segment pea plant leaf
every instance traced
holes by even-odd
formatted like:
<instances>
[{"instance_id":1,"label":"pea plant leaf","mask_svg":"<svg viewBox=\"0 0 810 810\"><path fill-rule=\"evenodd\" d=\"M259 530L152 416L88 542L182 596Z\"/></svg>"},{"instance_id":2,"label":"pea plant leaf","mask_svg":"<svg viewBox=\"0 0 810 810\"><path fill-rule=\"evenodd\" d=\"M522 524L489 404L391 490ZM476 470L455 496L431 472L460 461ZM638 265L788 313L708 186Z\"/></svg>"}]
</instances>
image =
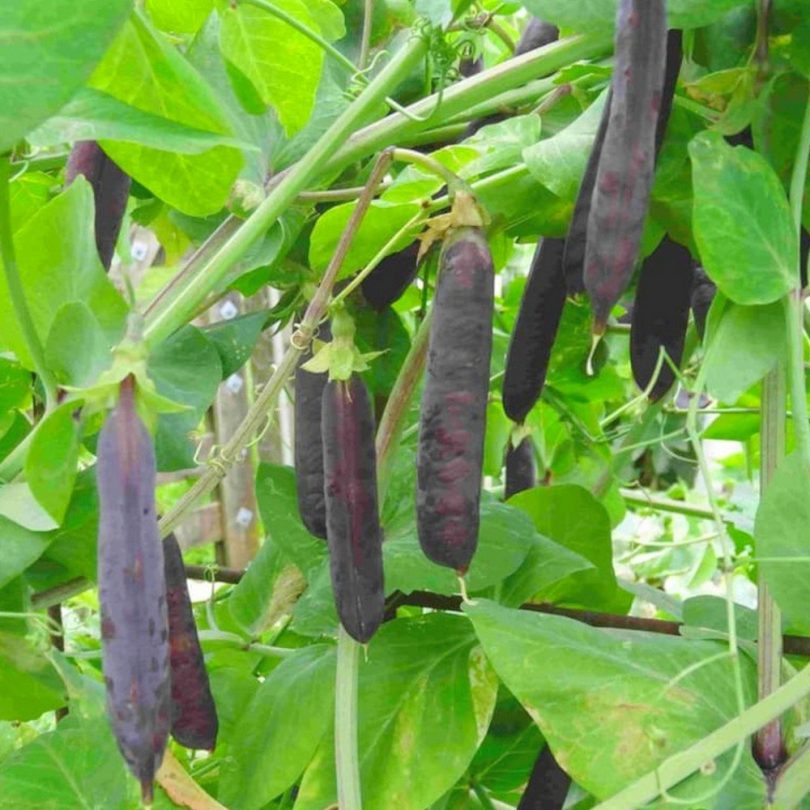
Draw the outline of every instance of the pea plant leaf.
<instances>
[{"instance_id":1,"label":"pea plant leaf","mask_svg":"<svg viewBox=\"0 0 810 810\"><path fill-rule=\"evenodd\" d=\"M782 297L797 284L798 244L786 196L779 179L763 157L744 147L730 147L718 133L705 131L695 136L689 144L694 192L693 227L695 239L704 268L718 287L730 300L743 305L769 304Z\"/></svg>"},{"instance_id":2,"label":"pea plant leaf","mask_svg":"<svg viewBox=\"0 0 810 810\"><path fill-rule=\"evenodd\" d=\"M410 619L399 619L382 626L369 647L367 660L361 664L359 678L358 747L364 809L373 810L395 807L405 810L423 810L447 792L464 773L488 727L495 703L497 681L482 655L469 626L462 617L435 613ZM334 743L330 734L305 774L295 803L299 810L322 808L336 801L332 755Z\"/></svg>"},{"instance_id":3,"label":"pea plant leaf","mask_svg":"<svg viewBox=\"0 0 810 810\"><path fill-rule=\"evenodd\" d=\"M231 129L214 93L201 76L179 52L168 44L162 34L154 29L145 17L134 12L90 79L90 87L144 112L193 128L218 134L231 135ZM244 161L240 150L227 146L217 146L197 155L110 139L102 141L104 149L125 172L148 188L157 196L182 212L195 216L204 216L218 211L226 202L232 185Z\"/></svg>"},{"instance_id":4,"label":"pea plant leaf","mask_svg":"<svg viewBox=\"0 0 810 810\"><path fill-rule=\"evenodd\" d=\"M0 50L3 56L0 66L0 153L7 151L31 130L58 110L86 80L124 22L132 4L132 0L95 0L76 4L68 0L52 0L44 4L38 0L20 0L4 7L0 27Z\"/></svg>"},{"instance_id":5,"label":"pea plant leaf","mask_svg":"<svg viewBox=\"0 0 810 810\"><path fill-rule=\"evenodd\" d=\"M758 564L778 604L797 628L804 633L810 632L810 613L807 608L807 577L810 573L810 558L807 546L807 521L810 516L810 468L801 453L795 452L782 460L763 494L757 511L754 531Z\"/></svg>"},{"instance_id":6,"label":"pea plant leaf","mask_svg":"<svg viewBox=\"0 0 810 810\"><path fill-rule=\"evenodd\" d=\"M284 21L260 8L245 4L227 6L223 13L220 43L223 55L252 82L264 103L273 106L288 135L294 134L306 124L313 107L325 54L318 45ZM315 32L320 33L319 27L301 0L275 0L275 4L284 12ZM295 93L287 92L291 83L297 88Z\"/></svg>"},{"instance_id":7,"label":"pea plant leaf","mask_svg":"<svg viewBox=\"0 0 810 810\"><path fill-rule=\"evenodd\" d=\"M501 678L537 723L561 766L586 790L603 800L738 714L730 660L716 655L723 649L716 644L641 633L629 634L595 629L567 618L516 611L483 599L465 607L487 656ZM754 807L763 801L765 786L745 740L740 763L730 781L725 781L710 806ZM670 791L680 800L703 796L719 786L733 763L733 750L718 759L713 770L691 777ZM742 657L746 702L755 697L754 664Z\"/></svg>"}]
</instances>

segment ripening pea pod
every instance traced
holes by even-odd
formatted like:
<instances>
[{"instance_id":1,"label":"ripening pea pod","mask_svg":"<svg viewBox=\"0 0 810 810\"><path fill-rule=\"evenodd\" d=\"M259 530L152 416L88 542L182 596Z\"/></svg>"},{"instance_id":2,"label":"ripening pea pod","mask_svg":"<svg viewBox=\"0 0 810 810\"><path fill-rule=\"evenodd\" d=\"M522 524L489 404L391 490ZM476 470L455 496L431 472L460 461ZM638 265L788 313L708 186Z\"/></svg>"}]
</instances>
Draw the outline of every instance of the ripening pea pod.
<instances>
[{"instance_id":1,"label":"ripening pea pod","mask_svg":"<svg viewBox=\"0 0 810 810\"><path fill-rule=\"evenodd\" d=\"M361 288L363 296L373 309L380 311L398 300L413 281L418 271L417 257L420 243L416 241L404 249L385 257L369 274L361 283Z\"/></svg>"},{"instance_id":2,"label":"ripening pea pod","mask_svg":"<svg viewBox=\"0 0 810 810\"><path fill-rule=\"evenodd\" d=\"M693 283L690 295L690 304L698 334L702 342L705 334L706 319L717 289L715 285L702 268L698 267L694 273Z\"/></svg>"},{"instance_id":3,"label":"ripening pea pod","mask_svg":"<svg viewBox=\"0 0 810 810\"><path fill-rule=\"evenodd\" d=\"M83 175L90 184L93 191L95 207L95 234L97 250L104 269L109 270L125 212L131 183L130 177L125 173L109 158L95 141L79 141L73 147L66 166L65 183L67 187L79 175Z\"/></svg>"},{"instance_id":4,"label":"ripening pea pod","mask_svg":"<svg viewBox=\"0 0 810 810\"><path fill-rule=\"evenodd\" d=\"M630 335L631 368L637 385L644 391L650 387L649 398L655 402L667 393L675 381L675 373L666 360L658 361L663 349L676 367L680 367L683 353L693 287L695 265L689 250L665 236L658 248L644 261L640 274L633 308Z\"/></svg>"},{"instance_id":5,"label":"ripening pea pod","mask_svg":"<svg viewBox=\"0 0 810 810\"><path fill-rule=\"evenodd\" d=\"M374 416L367 388L359 375L353 372L348 379L331 379L324 389L322 401L322 421L327 540L329 546L331 575L334 597L339 618L346 632L359 643L367 643L381 624L384 614L384 592L382 550L382 533L378 511Z\"/></svg>"},{"instance_id":6,"label":"ripening pea pod","mask_svg":"<svg viewBox=\"0 0 810 810\"><path fill-rule=\"evenodd\" d=\"M486 412L492 344L494 278L491 254L482 227L462 226L450 232L442 247L429 341L426 377L421 404L417 468L417 525L420 544L427 557L462 574L467 570L477 545Z\"/></svg>"},{"instance_id":7,"label":"ripening pea pod","mask_svg":"<svg viewBox=\"0 0 810 810\"><path fill-rule=\"evenodd\" d=\"M135 380L131 375L121 383L119 401L106 420L98 438L96 471L99 499L98 573L104 678L106 687L108 714L116 740L130 770L140 782L144 802L151 802L154 776L162 761L170 727L170 661L163 549L158 528L154 497L156 470L152 439L135 409Z\"/></svg>"},{"instance_id":8,"label":"ripening pea pod","mask_svg":"<svg viewBox=\"0 0 810 810\"><path fill-rule=\"evenodd\" d=\"M665 77L667 32L665 0L620 0L616 25L615 54L609 119L599 159L586 232L584 280L594 314L593 334L602 335L610 313L629 283L637 257L652 186L656 154L656 138Z\"/></svg>"},{"instance_id":9,"label":"ripening pea pod","mask_svg":"<svg viewBox=\"0 0 810 810\"><path fill-rule=\"evenodd\" d=\"M504 498L507 500L514 495L527 489L533 488L537 483L537 478L533 444L531 438L527 435L522 438L518 435L509 439L505 457L505 481Z\"/></svg>"},{"instance_id":10,"label":"ripening pea pod","mask_svg":"<svg viewBox=\"0 0 810 810\"><path fill-rule=\"evenodd\" d=\"M297 499L300 517L308 531L315 536L326 539L326 510L324 498L324 481L323 448L321 424L322 398L328 375L324 372L312 372L301 367L312 359L312 350L308 349L301 357L295 371L294 382L294 456ZM319 338L326 341L331 339L330 323L326 320L319 328Z\"/></svg>"},{"instance_id":11,"label":"ripening pea pod","mask_svg":"<svg viewBox=\"0 0 810 810\"><path fill-rule=\"evenodd\" d=\"M214 751L218 728L218 719L190 600L182 552L173 533L164 538L163 544L170 654L171 692L171 734L177 742L187 748Z\"/></svg>"},{"instance_id":12,"label":"ripening pea pod","mask_svg":"<svg viewBox=\"0 0 810 810\"><path fill-rule=\"evenodd\" d=\"M507 354L502 392L505 413L516 423L521 424L540 396L545 380L551 353L566 299L566 287L562 264L564 239L546 237L536 247Z\"/></svg>"}]
</instances>

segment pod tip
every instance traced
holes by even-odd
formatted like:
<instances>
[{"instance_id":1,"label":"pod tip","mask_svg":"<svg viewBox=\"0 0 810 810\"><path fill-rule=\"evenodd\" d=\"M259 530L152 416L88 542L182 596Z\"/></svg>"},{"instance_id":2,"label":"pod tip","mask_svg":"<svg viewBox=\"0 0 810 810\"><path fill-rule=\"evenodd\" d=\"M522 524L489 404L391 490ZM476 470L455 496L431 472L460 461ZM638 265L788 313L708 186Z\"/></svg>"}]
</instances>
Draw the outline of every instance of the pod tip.
<instances>
[{"instance_id":1,"label":"pod tip","mask_svg":"<svg viewBox=\"0 0 810 810\"><path fill-rule=\"evenodd\" d=\"M596 351L598 347L605 329L598 324L595 324L592 336L592 341L590 351L586 363L586 374L590 377L594 376L595 372L593 363Z\"/></svg>"}]
</instances>

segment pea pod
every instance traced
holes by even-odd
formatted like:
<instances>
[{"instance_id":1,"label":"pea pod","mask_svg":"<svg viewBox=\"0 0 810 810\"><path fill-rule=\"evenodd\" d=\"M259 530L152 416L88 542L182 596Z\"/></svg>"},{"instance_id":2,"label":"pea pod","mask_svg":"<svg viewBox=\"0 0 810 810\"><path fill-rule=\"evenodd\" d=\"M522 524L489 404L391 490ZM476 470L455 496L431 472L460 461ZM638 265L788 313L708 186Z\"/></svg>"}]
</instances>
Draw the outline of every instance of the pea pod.
<instances>
[{"instance_id":1,"label":"pea pod","mask_svg":"<svg viewBox=\"0 0 810 810\"><path fill-rule=\"evenodd\" d=\"M540 395L544 384L551 352L565 303L566 289L562 263L564 239L544 238L538 244L533 257L528 278L508 348L503 385L503 404L506 414L515 422L522 423Z\"/></svg>"},{"instance_id":2,"label":"pea pod","mask_svg":"<svg viewBox=\"0 0 810 810\"><path fill-rule=\"evenodd\" d=\"M630 338L631 366L636 383L644 391L652 384L649 396L652 401L660 399L671 387L675 380L675 373L665 359L660 366L657 378L652 382L662 348L676 366L680 367L688 321L694 274L694 261L687 249L665 236L660 245L642 264L632 315Z\"/></svg>"},{"instance_id":3,"label":"pea pod","mask_svg":"<svg viewBox=\"0 0 810 810\"><path fill-rule=\"evenodd\" d=\"M480 227L461 227L445 240L440 258L429 344L425 384L421 404L419 441L417 459L417 524L420 543L425 554L435 562L465 573L474 554L477 543L486 410L492 342L493 288L494 280L492 260L486 239Z\"/></svg>"},{"instance_id":4,"label":"pea pod","mask_svg":"<svg viewBox=\"0 0 810 810\"><path fill-rule=\"evenodd\" d=\"M119 401L104 423L97 444L97 479L99 499L99 531L98 572L104 676L107 696L107 710L117 743L129 768L140 782L144 801L151 802L155 774L162 760L170 728L170 681L168 629L163 550L159 534L154 499L156 472L152 439L135 410L134 378L130 376L121 384Z\"/></svg>"},{"instance_id":5,"label":"pea pod","mask_svg":"<svg viewBox=\"0 0 810 810\"><path fill-rule=\"evenodd\" d=\"M535 486L537 482L533 445L530 437L527 436L521 440L517 446L513 446L511 440L508 444L505 461L505 483L504 496L507 501L513 495Z\"/></svg>"},{"instance_id":6,"label":"pea pod","mask_svg":"<svg viewBox=\"0 0 810 810\"><path fill-rule=\"evenodd\" d=\"M546 744L538 755L528 782L517 808L517 810L563 810L571 783L571 779L559 765Z\"/></svg>"},{"instance_id":7,"label":"pea pod","mask_svg":"<svg viewBox=\"0 0 810 810\"><path fill-rule=\"evenodd\" d=\"M83 175L92 187L95 205L95 235L98 254L105 271L109 269L125 212L131 183L130 177L125 173L109 158L95 141L79 141L74 146L70 154L66 168L65 182L67 186L79 175Z\"/></svg>"},{"instance_id":8,"label":"pea pod","mask_svg":"<svg viewBox=\"0 0 810 810\"><path fill-rule=\"evenodd\" d=\"M704 339L706 321L710 307L716 293L716 286L702 268L696 268L694 275L693 284L690 296L690 304L699 338Z\"/></svg>"},{"instance_id":9,"label":"pea pod","mask_svg":"<svg viewBox=\"0 0 810 810\"><path fill-rule=\"evenodd\" d=\"M170 654L171 688L171 734L178 743L190 749L214 750L218 728L218 719L189 596L182 553L174 534L169 534L163 542Z\"/></svg>"},{"instance_id":10,"label":"pea pod","mask_svg":"<svg viewBox=\"0 0 810 810\"><path fill-rule=\"evenodd\" d=\"M667 29L665 0L620 0L616 26L615 57L609 118L597 170L587 227L584 268L584 282L594 311L594 334L602 334L611 310L626 288L636 261L652 185L655 161L656 139L665 75Z\"/></svg>"},{"instance_id":11,"label":"pea pod","mask_svg":"<svg viewBox=\"0 0 810 810\"><path fill-rule=\"evenodd\" d=\"M321 426L322 400L323 391L327 381L327 373L314 373L301 367L313 357L309 350L302 355L296 368L294 382L294 455L297 498L300 516L308 531L316 536L326 540L326 513L324 495L323 443ZM331 339L330 325L326 322L320 326L319 335L325 342Z\"/></svg>"},{"instance_id":12,"label":"pea pod","mask_svg":"<svg viewBox=\"0 0 810 810\"><path fill-rule=\"evenodd\" d=\"M418 253L419 243L415 242L404 249L384 258L361 283L361 290L366 301L376 310L380 311L400 298L416 276L418 269L416 258Z\"/></svg>"},{"instance_id":13,"label":"pea pod","mask_svg":"<svg viewBox=\"0 0 810 810\"><path fill-rule=\"evenodd\" d=\"M332 585L338 615L345 630L358 642L365 643L369 641L382 621L384 612L384 594L382 552L382 534L378 512L374 418L370 399L365 384L356 373L347 380L331 380L325 385L322 401L322 423L327 541L329 546Z\"/></svg>"}]
</instances>

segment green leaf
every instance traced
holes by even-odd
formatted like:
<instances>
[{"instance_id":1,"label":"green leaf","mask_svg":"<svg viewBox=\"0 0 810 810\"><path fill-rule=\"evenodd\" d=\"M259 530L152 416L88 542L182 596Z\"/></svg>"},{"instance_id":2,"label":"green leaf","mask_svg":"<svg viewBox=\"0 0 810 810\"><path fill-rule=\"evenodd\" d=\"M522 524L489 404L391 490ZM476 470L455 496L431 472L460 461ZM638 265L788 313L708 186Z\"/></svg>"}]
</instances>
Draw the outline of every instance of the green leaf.
<instances>
[{"instance_id":1,"label":"green leaf","mask_svg":"<svg viewBox=\"0 0 810 810\"><path fill-rule=\"evenodd\" d=\"M392 204L380 201L373 201L353 239L338 278L349 276L363 268L385 245L419 210L419 204ZM331 208L318 218L310 236L309 263L314 272L320 273L325 270L335 250L341 235L357 204L346 203ZM415 226L413 231L391 248L391 254L402 249L412 242L421 226Z\"/></svg>"},{"instance_id":2,"label":"green leaf","mask_svg":"<svg viewBox=\"0 0 810 810\"><path fill-rule=\"evenodd\" d=\"M299 515L296 491L295 473L292 468L263 463L259 467L256 477L256 495L262 520L271 541L279 547L289 559L293 561L306 576L324 560L327 554L326 544L320 539L310 534L302 523Z\"/></svg>"},{"instance_id":3,"label":"green leaf","mask_svg":"<svg viewBox=\"0 0 810 810\"><path fill-rule=\"evenodd\" d=\"M0 489L0 514L18 525L35 532L45 532L58 528L58 524L40 504L33 494L28 484L21 481L4 484Z\"/></svg>"},{"instance_id":4,"label":"green leaf","mask_svg":"<svg viewBox=\"0 0 810 810\"><path fill-rule=\"evenodd\" d=\"M529 115L510 117L503 121L482 127L471 137L464 140L464 147L476 146L482 155L460 167L462 176L467 178L513 166L521 161L525 152L531 149L539 141L541 133L541 121L538 115ZM448 147L447 151L460 152L459 147ZM440 150L434 157L441 154L446 150Z\"/></svg>"},{"instance_id":5,"label":"green leaf","mask_svg":"<svg viewBox=\"0 0 810 810\"><path fill-rule=\"evenodd\" d=\"M188 468L194 466L193 457L196 446L190 435L196 428L215 396L222 377L219 356L215 348L199 329L186 325L158 347L148 360L148 372L160 395L176 402L184 404L189 409L178 413L165 413L160 415L156 435L156 452L158 469L165 470Z\"/></svg>"},{"instance_id":6,"label":"green leaf","mask_svg":"<svg viewBox=\"0 0 810 810\"><path fill-rule=\"evenodd\" d=\"M76 387L86 387L96 382L100 374L111 365L110 344L93 312L83 301L73 301L65 304L57 310L45 344L45 354L48 367L54 371L60 383Z\"/></svg>"},{"instance_id":7,"label":"green leaf","mask_svg":"<svg viewBox=\"0 0 810 810\"><path fill-rule=\"evenodd\" d=\"M358 311L354 318L357 331L355 338L357 347L361 353L384 352L371 362L369 371L364 376L372 395L388 396L393 388L411 345L410 336L401 318L392 308L388 307L381 312L376 312L368 308Z\"/></svg>"},{"instance_id":8,"label":"green leaf","mask_svg":"<svg viewBox=\"0 0 810 810\"><path fill-rule=\"evenodd\" d=\"M519 510L503 504L491 502L482 504L478 548L465 578L469 591L477 592L500 582L515 571L524 561L536 535L530 519ZM383 546L386 591L390 593L397 590L407 593L418 589L446 595L458 594L458 579L454 572L427 559L421 549L413 519L400 529L390 531Z\"/></svg>"},{"instance_id":9,"label":"green leaf","mask_svg":"<svg viewBox=\"0 0 810 810\"><path fill-rule=\"evenodd\" d=\"M726 403L733 403L747 390L766 375L786 353L783 303L777 302L766 306L741 306L730 304L726 306L714 333L711 337L704 364L707 391L713 396Z\"/></svg>"},{"instance_id":10,"label":"green leaf","mask_svg":"<svg viewBox=\"0 0 810 810\"><path fill-rule=\"evenodd\" d=\"M41 556L47 545L47 540L43 535L33 532L0 515L0 587L21 574L37 559Z\"/></svg>"},{"instance_id":11,"label":"green leaf","mask_svg":"<svg viewBox=\"0 0 810 810\"><path fill-rule=\"evenodd\" d=\"M108 0L80 3L69 0L20 0L4 6L0 27L0 50L4 54L0 66L0 154L10 149L32 129L58 110L86 80L121 26L132 5L131 0Z\"/></svg>"},{"instance_id":12,"label":"green leaf","mask_svg":"<svg viewBox=\"0 0 810 810\"><path fill-rule=\"evenodd\" d=\"M23 405L29 394L31 386L31 374L17 363L7 358L0 357L0 414Z\"/></svg>"},{"instance_id":13,"label":"green leaf","mask_svg":"<svg viewBox=\"0 0 810 810\"><path fill-rule=\"evenodd\" d=\"M219 146L227 146L243 149L258 150L254 145L239 140L229 135L193 127L138 108L117 99L112 95L89 88L83 88L54 116L27 137L32 146L47 147L83 140L109 140L143 145L151 148L183 154L198 154Z\"/></svg>"},{"instance_id":14,"label":"green leaf","mask_svg":"<svg viewBox=\"0 0 810 810\"><path fill-rule=\"evenodd\" d=\"M152 20L156 26L164 31L193 34L200 28L214 7L214 0L146 0L146 8Z\"/></svg>"},{"instance_id":15,"label":"green leaf","mask_svg":"<svg viewBox=\"0 0 810 810\"><path fill-rule=\"evenodd\" d=\"M810 574L810 556L808 556L807 529L810 518L810 468L800 452L795 452L782 460L761 498L756 516L754 532L758 565L777 603L789 618L792 624L803 633L810 633L810 614L807 601L807 585Z\"/></svg>"},{"instance_id":16,"label":"green leaf","mask_svg":"<svg viewBox=\"0 0 810 810\"><path fill-rule=\"evenodd\" d=\"M57 312L64 304L74 301L83 302L93 312L110 346L117 341L123 330L127 307L105 273L98 258L94 234L94 206L92 190L86 180L80 177L65 191L39 210L16 234L15 242L22 285L35 326L41 341L45 342ZM33 364L13 311L4 274L0 274L0 320L3 324L3 339L26 367L31 368Z\"/></svg>"},{"instance_id":17,"label":"green leaf","mask_svg":"<svg viewBox=\"0 0 810 810\"><path fill-rule=\"evenodd\" d=\"M582 0L574 5L567 0L523 0L523 4L533 15L556 24L561 27L570 28L576 31L613 29L618 0ZM667 12L668 16L668 24L670 28L697 28L705 26L722 17L731 9L743 5L747 5L747 0L715 0L711 3L707 3L703 0L669 0Z\"/></svg>"},{"instance_id":18,"label":"green leaf","mask_svg":"<svg viewBox=\"0 0 810 810\"><path fill-rule=\"evenodd\" d=\"M361 661L359 677L358 744L364 810L423 810L447 792L466 770L487 729L495 703L497 683L463 617L436 613L409 619L398 619L382 626L368 647L366 662ZM335 801L333 740L327 739L302 780L296 803L296 810L321 810Z\"/></svg>"},{"instance_id":19,"label":"green leaf","mask_svg":"<svg viewBox=\"0 0 810 810\"><path fill-rule=\"evenodd\" d=\"M325 54L318 45L283 21L263 10L249 5L232 5L223 10L220 43L223 55L231 62L252 82L265 104L273 106L287 134L291 135L301 129L307 122L313 108ZM302 0L274 0L275 5L310 29L317 31L318 27ZM295 93L290 92L290 87L295 87Z\"/></svg>"},{"instance_id":20,"label":"green leaf","mask_svg":"<svg viewBox=\"0 0 810 810\"><path fill-rule=\"evenodd\" d=\"M687 599L683 604L683 622L686 627L693 628L706 628L723 633L728 633L727 608L726 600L720 597L708 595L699 595ZM758 635L757 618L757 612L741 605L735 604L734 609L738 638L755 641Z\"/></svg>"},{"instance_id":21,"label":"green leaf","mask_svg":"<svg viewBox=\"0 0 810 810\"><path fill-rule=\"evenodd\" d=\"M42 735L7 758L0 766L0 792L9 807L82 809L107 807L128 810L140 806L127 795L133 785L109 728L109 723L105 717L79 722L72 717L60 723L56 730Z\"/></svg>"},{"instance_id":22,"label":"green leaf","mask_svg":"<svg viewBox=\"0 0 810 810\"><path fill-rule=\"evenodd\" d=\"M169 45L148 23L144 17L134 13L91 78L90 86L140 110L193 128L231 136L231 129L214 93L199 74L177 50ZM105 151L123 170L163 200L179 210L193 216L203 216L216 212L225 205L232 185L243 163L243 157L239 151L230 147L218 146L199 155L185 155L135 144L106 140L101 142Z\"/></svg>"},{"instance_id":23,"label":"green leaf","mask_svg":"<svg viewBox=\"0 0 810 810\"><path fill-rule=\"evenodd\" d=\"M317 645L303 648L281 662L264 681L248 705L238 724L239 732L230 749L229 765L224 766L221 778L219 800L235 810L258 810L295 783L311 760L321 740L331 724L334 702L335 650L334 646Z\"/></svg>"},{"instance_id":24,"label":"green leaf","mask_svg":"<svg viewBox=\"0 0 810 810\"><path fill-rule=\"evenodd\" d=\"M62 681L48 660L25 639L10 633L0 632L0 719L18 721L35 719L46 711L56 709L65 704L65 696ZM7 800L3 790L4 801Z\"/></svg>"},{"instance_id":25,"label":"green leaf","mask_svg":"<svg viewBox=\"0 0 810 810\"><path fill-rule=\"evenodd\" d=\"M627 595L618 591L613 566L610 521L604 506L585 488L575 485L560 485L548 487L536 487L513 496L509 503L527 512L539 533L588 560L596 569L574 574L548 593L548 601L560 601L592 607L629 603Z\"/></svg>"},{"instance_id":26,"label":"green leaf","mask_svg":"<svg viewBox=\"0 0 810 810\"><path fill-rule=\"evenodd\" d=\"M719 133L701 132L689 143L694 191L693 227L695 239L705 271L729 299L743 305L768 304L782 297L797 284L798 244L787 200L779 179L763 157L744 147L730 147Z\"/></svg>"},{"instance_id":27,"label":"green leaf","mask_svg":"<svg viewBox=\"0 0 810 810\"><path fill-rule=\"evenodd\" d=\"M61 523L67 509L76 479L80 442L79 424L74 417L78 402L67 402L57 408L45 417L34 434L25 463L26 480L34 496L57 523Z\"/></svg>"},{"instance_id":28,"label":"green leaf","mask_svg":"<svg viewBox=\"0 0 810 810\"><path fill-rule=\"evenodd\" d=\"M497 673L538 724L559 763L576 782L599 799L605 799L672 756L738 715L732 667L729 657L717 658L723 647L718 644L640 633L602 631L567 618L506 609L484 599L464 607ZM724 804L697 805L701 807L760 807L764 796L764 783L748 746L744 745L739 769L718 795ZM727 773L735 754L731 750L717 760L715 770L689 778L670 791L678 799L691 799L709 793ZM756 677L753 662L741 657L746 703L756 699Z\"/></svg>"},{"instance_id":29,"label":"green leaf","mask_svg":"<svg viewBox=\"0 0 810 810\"><path fill-rule=\"evenodd\" d=\"M267 313L262 311L247 314L219 322L209 326L203 327L202 331L206 338L213 344L219 355L222 368L222 375L224 379L237 372L249 360L254 347L261 333L267 318Z\"/></svg>"},{"instance_id":30,"label":"green leaf","mask_svg":"<svg viewBox=\"0 0 810 810\"><path fill-rule=\"evenodd\" d=\"M575 200L585 168L601 118L607 94L606 90L577 118L566 128L552 137L542 140L523 150L523 159L535 178L556 195L571 202Z\"/></svg>"}]
</instances>

